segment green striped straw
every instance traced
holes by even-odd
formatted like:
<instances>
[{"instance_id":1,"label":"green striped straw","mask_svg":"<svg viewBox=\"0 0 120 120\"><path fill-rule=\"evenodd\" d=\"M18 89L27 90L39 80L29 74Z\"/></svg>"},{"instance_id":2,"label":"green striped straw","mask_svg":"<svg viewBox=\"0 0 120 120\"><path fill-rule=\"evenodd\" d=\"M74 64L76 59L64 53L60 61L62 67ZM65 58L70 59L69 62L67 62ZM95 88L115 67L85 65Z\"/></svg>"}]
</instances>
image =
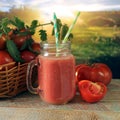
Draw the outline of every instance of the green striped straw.
<instances>
[{"instance_id":1,"label":"green striped straw","mask_svg":"<svg viewBox=\"0 0 120 120\"><path fill-rule=\"evenodd\" d=\"M54 27L55 37L56 43L56 47L58 47L59 41L58 35L57 24L57 18L55 12L53 18L54 23Z\"/></svg>"},{"instance_id":2,"label":"green striped straw","mask_svg":"<svg viewBox=\"0 0 120 120\"><path fill-rule=\"evenodd\" d=\"M69 29L63 41L64 44L66 41L67 41L70 34L78 18L80 14L80 12L78 12L76 17L73 22L69 28Z\"/></svg>"}]
</instances>

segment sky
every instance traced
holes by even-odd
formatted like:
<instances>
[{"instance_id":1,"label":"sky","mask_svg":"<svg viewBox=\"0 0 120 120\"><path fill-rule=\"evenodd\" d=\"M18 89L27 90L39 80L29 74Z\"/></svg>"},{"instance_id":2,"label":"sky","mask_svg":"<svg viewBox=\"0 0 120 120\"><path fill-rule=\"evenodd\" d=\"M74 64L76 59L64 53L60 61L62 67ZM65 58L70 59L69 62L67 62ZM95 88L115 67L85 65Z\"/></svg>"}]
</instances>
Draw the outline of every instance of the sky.
<instances>
[{"instance_id":1,"label":"sky","mask_svg":"<svg viewBox=\"0 0 120 120\"><path fill-rule=\"evenodd\" d=\"M14 6L15 7L19 7L17 8L25 6L33 8L37 9L36 8L43 12L43 14L47 16L48 14L49 16L53 14L53 12L57 12L55 13L59 15L59 16L63 16L63 17L65 16L72 17L74 16L74 12L77 11L92 11L115 10L120 10L120 0L0 0L0 10L5 11L9 11L10 8Z\"/></svg>"}]
</instances>

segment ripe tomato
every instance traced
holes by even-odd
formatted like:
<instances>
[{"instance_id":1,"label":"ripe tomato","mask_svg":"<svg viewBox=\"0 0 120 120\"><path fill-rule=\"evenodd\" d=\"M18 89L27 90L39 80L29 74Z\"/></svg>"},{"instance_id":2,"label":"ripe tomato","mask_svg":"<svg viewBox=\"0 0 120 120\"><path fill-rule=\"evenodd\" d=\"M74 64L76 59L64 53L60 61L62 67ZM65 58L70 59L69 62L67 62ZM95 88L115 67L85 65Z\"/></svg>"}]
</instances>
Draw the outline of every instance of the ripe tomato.
<instances>
[{"instance_id":1,"label":"ripe tomato","mask_svg":"<svg viewBox=\"0 0 120 120\"><path fill-rule=\"evenodd\" d=\"M36 55L31 52L27 50L21 52L21 57L25 62L29 62L34 59L35 59Z\"/></svg>"},{"instance_id":2,"label":"ripe tomato","mask_svg":"<svg viewBox=\"0 0 120 120\"><path fill-rule=\"evenodd\" d=\"M27 36L15 35L13 39L14 43L16 44L18 48L21 48L24 43L27 39Z\"/></svg>"},{"instance_id":3,"label":"ripe tomato","mask_svg":"<svg viewBox=\"0 0 120 120\"><path fill-rule=\"evenodd\" d=\"M0 53L0 65L9 64L7 63L14 62L13 58L11 57L7 51L1 50ZM2 66L1 68L0 66L0 70L3 70ZM9 66L9 68L13 67L14 66Z\"/></svg>"},{"instance_id":4,"label":"ripe tomato","mask_svg":"<svg viewBox=\"0 0 120 120\"><path fill-rule=\"evenodd\" d=\"M96 63L94 64L93 64L90 66L86 64L80 64L78 68L76 70L76 81L80 81L85 79L95 82L101 82L105 84L106 85L107 85L111 82L112 76L112 72L109 67L105 64L101 63Z\"/></svg>"},{"instance_id":5,"label":"ripe tomato","mask_svg":"<svg viewBox=\"0 0 120 120\"><path fill-rule=\"evenodd\" d=\"M34 51L38 53L40 53L40 44L35 42L33 42L32 47L33 51Z\"/></svg>"},{"instance_id":6,"label":"ripe tomato","mask_svg":"<svg viewBox=\"0 0 120 120\"><path fill-rule=\"evenodd\" d=\"M90 74L88 74L91 69L91 67L90 67L86 64L79 64L78 67L77 65L75 70L76 70L75 76L76 74L76 80L78 81L86 79L89 79L90 78Z\"/></svg>"},{"instance_id":7,"label":"ripe tomato","mask_svg":"<svg viewBox=\"0 0 120 120\"><path fill-rule=\"evenodd\" d=\"M5 34L2 34L0 38L0 50L6 49L5 48L6 43L6 39L7 39Z\"/></svg>"},{"instance_id":8,"label":"ripe tomato","mask_svg":"<svg viewBox=\"0 0 120 120\"><path fill-rule=\"evenodd\" d=\"M102 82L106 85L107 85L111 82L112 76L112 72L109 67L105 64L101 63L96 63L94 64L93 64L91 72L91 80L96 82L96 79L98 79L98 82Z\"/></svg>"},{"instance_id":9,"label":"ripe tomato","mask_svg":"<svg viewBox=\"0 0 120 120\"><path fill-rule=\"evenodd\" d=\"M31 38L31 37L30 33L29 35L27 29L24 28L20 30L17 29L13 30L13 35L12 33L11 38L17 46L19 48L23 47L22 46L25 42L27 40ZM25 34L26 32L26 36ZM20 35L20 33L21 33L21 34Z\"/></svg>"},{"instance_id":10,"label":"ripe tomato","mask_svg":"<svg viewBox=\"0 0 120 120\"><path fill-rule=\"evenodd\" d=\"M85 75L87 77L88 74L87 74L87 70L89 70L90 68L89 66L87 66L87 64L80 64L75 66L75 76L76 76L76 83L78 83L81 80L85 79ZM81 70L80 73L79 70ZM89 77L88 78L89 79ZM86 69L86 70L85 70ZM86 79L87 79L87 78Z\"/></svg>"},{"instance_id":11,"label":"ripe tomato","mask_svg":"<svg viewBox=\"0 0 120 120\"><path fill-rule=\"evenodd\" d=\"M92 103L97 102L104 98L105 94L106 96L107 88L103 83L99 82L94 83L94 82L87 80L83 80L79 82L78 85L79 91L83 100L85 100L87 102Z\"/></svg>"}]
</instances>

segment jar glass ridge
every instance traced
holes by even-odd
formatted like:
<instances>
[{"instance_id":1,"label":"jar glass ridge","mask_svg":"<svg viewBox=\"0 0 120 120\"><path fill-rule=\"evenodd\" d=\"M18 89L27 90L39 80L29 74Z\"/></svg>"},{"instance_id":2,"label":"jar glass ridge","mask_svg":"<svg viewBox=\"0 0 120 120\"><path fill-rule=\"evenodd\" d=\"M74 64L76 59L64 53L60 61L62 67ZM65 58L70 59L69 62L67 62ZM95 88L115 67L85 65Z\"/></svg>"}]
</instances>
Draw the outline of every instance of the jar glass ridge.
<instances>
[{"instance_id":1,"label":"jar glass ridge","mask_svg":"<svg viewBox=\"0 0 120 120\"><path fill-rule=\"evenodd\" d=\"M55 43L42 43L40 44L41 48L41 55L46 56L64 56L70 54L71 54L71 43L69 42L65 43L60 43L57 47Z\"/></svg>"}]
</instances>

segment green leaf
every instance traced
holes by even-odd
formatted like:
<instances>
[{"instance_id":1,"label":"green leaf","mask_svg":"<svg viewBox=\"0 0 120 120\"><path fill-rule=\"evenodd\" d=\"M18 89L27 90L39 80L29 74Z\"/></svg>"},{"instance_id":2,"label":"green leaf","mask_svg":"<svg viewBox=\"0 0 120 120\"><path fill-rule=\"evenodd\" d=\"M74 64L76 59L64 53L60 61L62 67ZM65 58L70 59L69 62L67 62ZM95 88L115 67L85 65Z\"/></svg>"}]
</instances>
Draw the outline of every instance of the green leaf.
<instances>
[{"instance_id":1,"label":"green leaf","mask_svg":"<svg viewBox=\"0 0 120 120\"><path fill-rule=\"evenodd\" d=\"M4 30L4 32L8 34L11 30L9 27L6 27Z\"/></svg>"},{"instance_id":2,"label":"green leaf","mask_svg":"<svg viewBox=\"0 0 120 120\"><path fill-rule=\"evenodd\" d=\"M73 34L71 32L68 38L69 40L73 39Z\"/></svg>"},{"instance_id":3,"label":"green leaf","mask_svg":"<svg viewBox=\"0 0 120 120\"><path fill-rule=\"evenodd\" d=\"M64 24L61 29L61 40L63 40L69 28L67 25L68 24Z\"/></svg>"},{"instance_id":4,"label":"green leaf","mask_svg":"<svg viewBox=\"0 0 120 120\"><path fill-rule=\"evenodd\" d=\"M30 35L34 35L35 33L35 29L31 29L29 32Z\"/></svg>"},{"instance_id":5,"label":"green leaf","mask_svg":"<svg viewBox=\"0 0 120 120\"><path fill-rule=\"evenodd\" d=\"M16 62L20 62L23 63L24 61L21 57L20 53L15 43L11 40L7 40L6 42L6 46L9 53Z\"/></svg>"},{"instance_id":6,"label":"green leaf","mask_svg":"<svg viewBox=\"0 0 120 120\"><path fill-rule=\"evenodd\" d=\"M0 31L6 34L7 36L11 29L10 28L10 27L7 26L10 24L10 20L8 18L4 18L1 20L0 27Z\"/></svg>"},{"instance_id":7,"label":"green leaf","mask_svg":"<svg viewBox=\"0 0 120 120\"><path fill-rule=\"evenodd\" d=\"M3 33L0 33L0 37L1 37Z\"/></svg>"},{"instance_id":8,"label":"green leaf","mask_svg":"<svg viewBox=\"0 0 120 120\"><path fill-rule=\"evenodd\" d=\"M37 20L33 20L31 23L30 27L28 27L29 31L30 34L33 35L35 34L35 31L38 25L38 21Z\"/></svg>"},{"instance_id":9,"label":"green leaf","mask_svg":"<svg viewBox=\"0 0 120 120\"><path fill-rule=\"evenodd\" d=\"M33 52L35 55L39 55L41 53L37 51L34 51L32 47L32 46L30 46L28 47L29 51Z\"/></svg>"},{"instance_id":10,"label":"green leaf","mask_svg":"<svg viewBox=\"0 0 120 120\"><path fill-rule=\"evenodd\" d=\"M10 21L12 25L16 26L19 30L25 28L25 24L22 20L17 17L15 17L13 18L15 19Z\"/></svg>"},{"instance_id":11,"label":"green leaf","mask_svg":"<svg viewBox=\"0 0 120 120\"><path fill-rule=\"evenodd\" d=\"M33 20L30 26L31 29L35 29L37 27L38 21L37 20Z\"/></svg>"},{"instance_id":12,"label":"green leaf","mask_svg":"<svg viewBox=\"0 0 120 120\"><path fill-rule=\"evenodd\" d=\"M47 35L46 30L39 30L40 39L43 41L46 41L47 39Z\"/></svg>"},{"instance_id":13,"label":"green leaf","mask_svg":"<svg viewBox=\"0 0 120 120\"><path fill-rule=\"evenodd\" d=\"M60 40L60 33L62 25L61 20L59 19L57 19L57 25L58 37ZM54 30L54 26L52 30L52 35L55 35Z\"/></svg>"},{"instance_id":14,"label":"green leaf","mask_svg":"<svg viewBox=\"0 0 120 120\"><path fill-rule=\"evenodd\" d=\"M30 39L26 40L20 49L21 50L29 49L29 46L32 46L32 44L34 40L33 39Z\"/></svg>"},{"instance_id":15,"label":"green leaf","mask_svg":"<svg viewBox=\"0 0 120 120\"><path fill-rule=\"evenodd\" d=\"M10 22L12 25L17 27L17 25L15 21L11 20L10 21Z\"/></svg>"}]
</instances>

